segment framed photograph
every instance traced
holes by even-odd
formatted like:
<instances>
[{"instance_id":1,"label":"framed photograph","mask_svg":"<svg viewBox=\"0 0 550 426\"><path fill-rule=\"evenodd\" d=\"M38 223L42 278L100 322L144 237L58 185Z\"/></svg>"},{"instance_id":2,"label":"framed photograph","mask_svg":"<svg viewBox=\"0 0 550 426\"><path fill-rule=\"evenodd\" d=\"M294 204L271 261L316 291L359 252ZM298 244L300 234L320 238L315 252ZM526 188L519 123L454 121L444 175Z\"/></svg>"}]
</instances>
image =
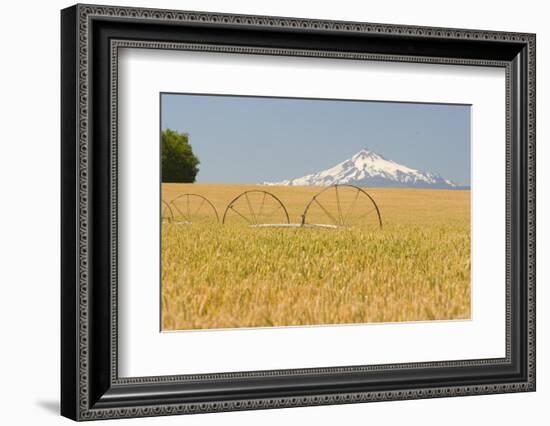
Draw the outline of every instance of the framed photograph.
<instances>
[{"instance_id":1,"label":"framed photograph","mask_svg":"<svg viewBox=\"0 0 550 426\"><path fill-rule=\"evenodd\" d=\"M69 419L84 420L535 391L535 34L84 5L77 5L61 11L62 85L62 306L61 413Z\"/></svg>"}]
</instances>

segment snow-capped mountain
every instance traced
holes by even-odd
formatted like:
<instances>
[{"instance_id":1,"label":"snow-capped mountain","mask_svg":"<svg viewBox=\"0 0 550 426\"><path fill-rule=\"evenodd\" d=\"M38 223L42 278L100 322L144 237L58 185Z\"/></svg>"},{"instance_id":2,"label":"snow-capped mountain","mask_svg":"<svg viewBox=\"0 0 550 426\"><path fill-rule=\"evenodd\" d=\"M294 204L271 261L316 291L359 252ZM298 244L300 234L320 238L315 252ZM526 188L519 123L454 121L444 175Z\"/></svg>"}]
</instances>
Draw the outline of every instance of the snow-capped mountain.
<instances>
[{"instance_id":1,"label":"snow-capped mountain","mask_svg":"<svg viewBox=\"0 0 550 426\"><path fill-rule=\"evenodd\" d=\"M302 186L329 186L335 184L351 184L359 186L382 187L404 187L458 189L458 185L435 173L420 171L397 163L367 149L362 149L350 158L328 169L301 177L279 182L263 182L267 185Z\"/></svg>"}]
</instances>

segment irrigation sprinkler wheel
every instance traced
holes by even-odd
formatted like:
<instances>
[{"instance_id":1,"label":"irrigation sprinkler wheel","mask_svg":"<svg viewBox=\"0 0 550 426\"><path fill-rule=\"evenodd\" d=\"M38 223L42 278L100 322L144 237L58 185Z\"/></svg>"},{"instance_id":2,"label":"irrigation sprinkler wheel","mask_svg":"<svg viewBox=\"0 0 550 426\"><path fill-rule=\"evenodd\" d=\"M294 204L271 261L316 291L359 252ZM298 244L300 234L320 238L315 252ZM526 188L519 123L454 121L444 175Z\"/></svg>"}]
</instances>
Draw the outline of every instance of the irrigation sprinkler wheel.
<instances>
[{"instance_id":1,"label":"irrigation sprinkler wheel","mask_svg":"<svg viewBox=\"0 0 550 426\"><path fill-rule=\"evenodd\" d=\"M162 200L161 207L161 219L162 221L173 222L174 220L174 215L172 209L168 203L164 200Z\"/></svg>"},{"instance_id":2,"label":"irrigation sprinkler wheel","mask_svg":"<svg viewBox=\"0 0 550 426\"><path fill-rule=\"evenodd\" d=\"M259 226L269 224L289 224L290 222L288 211L280 199L270 192L262 190L247 190L235 197L227 206L222 217L222 225L229 222L240 223L245 223L251 226Z\"/></svg>"},{"instance_id":3,"label":"irrigation sprinkler wheel","mask_svg":"<svg viewBox=\"0 0 550 426\"><path fill-rule=\"evenodd\" d=\"M376 225L382 228L382 219L378 206L373 198L363 189L355 185L343 184L336 184L323 189L316 194L312 198L306 206L302 215L302 225L325 225L329 224L336 227L342 227L355 225L372 224Z\"/></svg>"},{"instance_id":4,"label":"irrigation sprinkler wheel","mask_svg":"<svg viewBox=\"0 0 550 426\"><path fill-rule=\"evenodd\" d=\"M173 222L180 224L213 223L219 223L219 215L214 205L205 197L201 195L192 193L186 193L178 196L171 201L169 206L173 215Z\"/></svg>"}]
</instances>

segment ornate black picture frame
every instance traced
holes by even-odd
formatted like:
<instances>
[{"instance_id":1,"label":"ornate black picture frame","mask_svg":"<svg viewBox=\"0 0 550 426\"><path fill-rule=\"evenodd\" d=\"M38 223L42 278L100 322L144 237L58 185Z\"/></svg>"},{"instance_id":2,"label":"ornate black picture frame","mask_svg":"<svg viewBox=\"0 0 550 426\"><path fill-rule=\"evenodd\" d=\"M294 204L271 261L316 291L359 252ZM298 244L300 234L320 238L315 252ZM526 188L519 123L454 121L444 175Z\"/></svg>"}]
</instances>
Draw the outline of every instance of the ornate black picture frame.
<instances>
[{"instance_id":1,"label":"ornate black picture frame","mask_svg":"<svg viewBox=\"0 0 550 426\"><path fill-rule=\"evenodd\" d=\"M62 189L61 378L61 414L75 420L84 420L255 409L529 391L535 391L535 34L298 19L86 5L76 5L61 12L62 84L62 112L61 131ZM505 358L422 363L351 366L329 366L325 368L172 376L124 378L118 377L117 276L117 52L120 47L171 49L296 56L503 67L506 71L507 134L506 175L507 186L506 239L506 354Z\"/></svg>"}]
</instances>

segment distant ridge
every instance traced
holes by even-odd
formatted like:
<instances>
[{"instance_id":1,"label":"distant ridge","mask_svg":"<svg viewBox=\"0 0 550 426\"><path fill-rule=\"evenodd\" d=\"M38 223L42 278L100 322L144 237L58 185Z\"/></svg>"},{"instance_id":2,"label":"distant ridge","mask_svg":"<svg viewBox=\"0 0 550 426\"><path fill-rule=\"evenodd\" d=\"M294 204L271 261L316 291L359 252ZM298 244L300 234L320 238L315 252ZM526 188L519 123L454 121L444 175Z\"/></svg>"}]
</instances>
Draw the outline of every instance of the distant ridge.
<instances>
[{"instance_id":1,"label":"distant ridge","mask_svg":"<svg viewBox=\"0 0 550 426\"><path fill-rule=\"evenodd\" d=\"M399 164L365 148L361 150L348 159L326 170L296 178L277 182L264 182L265 185L298 186L328 186L336 184L350 184L359 186L382 187L421 188L448 189L470 189L466 186L459 186L455 183L435 173L421 171Z\"/></svg>"}]
</instances>

